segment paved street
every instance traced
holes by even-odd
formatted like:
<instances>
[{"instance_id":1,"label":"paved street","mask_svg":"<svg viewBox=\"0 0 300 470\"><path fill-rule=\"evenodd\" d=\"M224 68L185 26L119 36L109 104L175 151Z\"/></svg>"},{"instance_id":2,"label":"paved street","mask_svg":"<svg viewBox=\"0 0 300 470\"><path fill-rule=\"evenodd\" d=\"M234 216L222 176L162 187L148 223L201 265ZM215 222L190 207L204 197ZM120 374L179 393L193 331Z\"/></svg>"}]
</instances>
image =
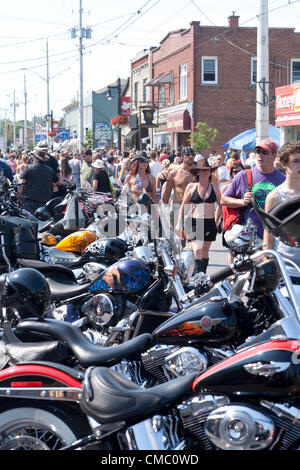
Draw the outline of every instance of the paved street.
<instances>
[{"instance_id":1,"label":"paved street","mask_svg":"<svg viewBox=\"0 0 300 470\"><path fill-rule=\"evenodd\" d=\"M207 274L211 274L228 265L227 259L228 255L228 250L222 246L222 238L221 234L218 234L217 237L216 241L212 243L211 248L209 254L209 265L207 270Z\"/></svg>"}]
</instances>

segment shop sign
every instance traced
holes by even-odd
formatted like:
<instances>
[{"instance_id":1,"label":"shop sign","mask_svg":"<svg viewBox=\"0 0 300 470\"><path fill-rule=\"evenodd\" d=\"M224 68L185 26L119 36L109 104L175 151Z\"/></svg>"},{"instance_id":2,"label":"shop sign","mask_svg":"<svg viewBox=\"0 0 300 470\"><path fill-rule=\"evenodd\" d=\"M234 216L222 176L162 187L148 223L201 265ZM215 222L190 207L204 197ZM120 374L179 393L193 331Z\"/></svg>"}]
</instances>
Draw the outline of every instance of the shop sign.
<instances>
[{"instance_id":1,"label":"shop sign","mask_svg":"<svg viewBox=\"0 0 300 470\"><path fill-rule=\"evenodd\" d=\"M285 86L276 88L275 93L276 98L275 105L275 109L276 125L279 126L300 125L300 84L293 84Z\"/></svg>"},{"instance_id":2,"label":"shop sign","mask_svg":"<svg viewBox=\"0 0 300 470\"><path fill-rule=\"evenodd\" d=\"M275 106L275 117L289 114L293 114L296 112L300 112L300 84L295 84L293 85L289 85L277 88L276 87L275 93L276 97Z\"/></svg>"},{"instance_id":3,"label":"shop sign","mask_svg":"<svg viewBox=\"0 0 300 470\"><path fill-rule=\"evenodd\" d=\"M109 124L105 123L95 123L95 131L94 136L95 140L100 140L104 139L105 140L109 140L111 137L111 127Z\"/></svg>"}]
</instances>

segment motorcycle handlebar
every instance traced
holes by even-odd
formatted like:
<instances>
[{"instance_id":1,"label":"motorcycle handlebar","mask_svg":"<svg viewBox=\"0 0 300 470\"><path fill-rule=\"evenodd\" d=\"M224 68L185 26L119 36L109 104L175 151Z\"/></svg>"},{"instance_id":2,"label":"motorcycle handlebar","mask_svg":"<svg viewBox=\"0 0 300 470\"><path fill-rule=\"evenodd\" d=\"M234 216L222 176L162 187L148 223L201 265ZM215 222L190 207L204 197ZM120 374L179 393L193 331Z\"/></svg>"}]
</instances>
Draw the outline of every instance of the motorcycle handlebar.
<instances>
[{"instance_id":1,"label":"motorcycle handlebar","mask_svg":"<svg viewBox=\"0 0 300 470\"><path fill-rule=\"evenodd\" d=\"M210 282L213 284L215 284L225 279L234 273L233 269L229 266L226 267L219 270L215 273L209 276Z\"/></svg>"}]
</instances>

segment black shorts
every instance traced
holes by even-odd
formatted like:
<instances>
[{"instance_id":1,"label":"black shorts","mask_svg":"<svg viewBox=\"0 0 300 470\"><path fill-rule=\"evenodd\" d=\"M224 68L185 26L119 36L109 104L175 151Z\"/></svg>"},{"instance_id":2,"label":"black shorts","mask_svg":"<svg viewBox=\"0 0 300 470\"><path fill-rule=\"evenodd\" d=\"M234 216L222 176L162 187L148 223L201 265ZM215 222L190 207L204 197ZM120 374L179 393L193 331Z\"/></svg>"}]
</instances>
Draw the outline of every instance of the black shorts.
<instances>
[{"instance_id":1,"label":"black shorts","mask_svg":"<svg viewBox=\"0 0 300 470\"><path fill-rule=\"evenodd\" d=\"M191 240L191 241L195 240L204 241L211 241L211 242L216 240L217 232L217 227L214 219L199 219L191 218L191 224L192 232L187 235L187 239Z\"/></svg>"}]
</instances>

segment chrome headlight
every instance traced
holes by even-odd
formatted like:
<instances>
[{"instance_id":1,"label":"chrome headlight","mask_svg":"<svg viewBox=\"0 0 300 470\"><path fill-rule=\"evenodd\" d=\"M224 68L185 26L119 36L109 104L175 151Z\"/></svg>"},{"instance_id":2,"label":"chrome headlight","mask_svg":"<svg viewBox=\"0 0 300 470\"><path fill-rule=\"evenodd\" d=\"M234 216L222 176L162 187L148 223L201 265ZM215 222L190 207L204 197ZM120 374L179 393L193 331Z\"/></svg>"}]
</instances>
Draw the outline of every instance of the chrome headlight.
<instances>
[{"instance_id":1,"label":"chrome headlight","mask_svg":"<svg viewBox=\"0 0 300 470\"><path fill-rule=\"evenodd\" d=\"M118 307L117 303L115 301L114 297L109 294L98 294L93 297L89 300L83 304L82 309L81 308L83 314L86 315L95 326L104 326L108 324L112 319L117 311Z\"/></svg>"},{"instance_id":2,"label":"chrome headlight","mask_svg":"<svg viewBox=\"0 0 300 470\"><path fill-rule=\"evenodd\" d=\"M139 246L141 247L136 247L133 252L133 256L143 261L147 264L149 263L153 263L155 260L152 250L149 247L145 246Z\"/></svg>"},{"instance_id":3,"label":"chrome headlight","mask_svg":"<svg viewBox=\"0 0 300 470\"><path fill-rule=\"evenodd\" d=\"M190 279L193 275L194 270L195 266L195 260L194 255L192 250L183 250L180 254L181 263L183 272L182 271L182 276L183 274L185 280L186 280Z\"/></svg>"}]
</instances>

